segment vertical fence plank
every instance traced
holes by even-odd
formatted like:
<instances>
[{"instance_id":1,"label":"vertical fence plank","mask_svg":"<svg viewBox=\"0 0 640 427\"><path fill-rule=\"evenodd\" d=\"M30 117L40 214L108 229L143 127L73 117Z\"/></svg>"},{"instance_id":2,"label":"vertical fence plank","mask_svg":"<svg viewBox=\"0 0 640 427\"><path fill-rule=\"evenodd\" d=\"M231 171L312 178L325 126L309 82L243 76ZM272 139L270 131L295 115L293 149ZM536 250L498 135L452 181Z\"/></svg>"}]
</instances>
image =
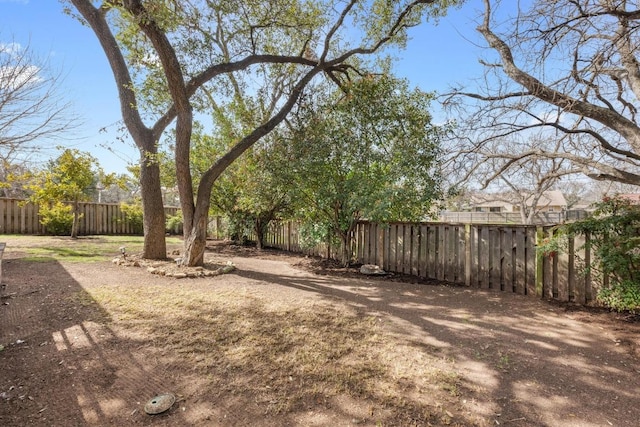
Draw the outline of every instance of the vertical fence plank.
<instances>
[{"instance_id":1,"label":"vertical fence plank","mask_svg":"<svg viewBox=\"0 0 640 427\"><path fill-rule=\"evenodd\" d=\"M368 242L369 238L368 234L369 230L369 224L364 223L360 223L356 225L356 229L355 233L356 237L356 262L364 264L368 264Z\"/></svg>"},{"instance_id":2,"label":"vertical fence plank","mask_svg":"<svg viewBox=\"0 0 640 427\"><path fill-rule=\"evenodd\" d=\"M466 256L467 248L467 240L466 227L463 225L458 225L458 249L457 253L458 261L458 266L457 283L466 283L467 260Z\"/></svg>"},{"instance_id":3,"label":"vertical fence plank","mask_svg":"<svg viewBox=\"0 0 640 427\"><path fill-rule=\"evenodd\" d=\"M402 273L407 274L411 274L412 262L412 257L411 253L413 245L412 240L412 231L413 227L409 224L403 224L404 231L403 236L403 266Z\"/></svg>"},{"instance_id":4,"label":"vertical fence plank","mask_svg":"<svg viewBox=\"0 0 640 427\"><path fill-rule=\"evenodd\" d=\"M535 272L536 252L536 231L535 227L523 227L525 236L525 241L526 277L526 294L529 295L534 296L536 291L536 276Z\"/></svg>"},{"instance_id":5,"label":"vertical fence plank","mask_svg":"<svg viewBox=\"0 0 640 427\"><path fill-rule=\"evenodd\" d=\"M489 227L490 239L489 253L490 259L489 265L490 265L489 275L490 279L489 288L497 290L501 290L501 240L500 235L503 231L502 227Z\"/></svg>"},{"instance_id":6,"label":"vertical fence plank","mask_svg":"<svg viewBox=\"0 0 640 427\"><path fill-rule=\"evenodd\" d=\"M501 290L508 292L513 292L513 250L513 231L512 227L503 227L501 235L501 264L500 268L501 272Z\"/></svg>"},{"instance_id":7,"label":"vertical fence plank","mask_svg":"<svg viewBox=\"0 0 640 427\"><path fill-rule=\"evenodd\" d=\"M454 253L455 249L455 226L449 225L443 225L444 237L443 258L444 268L444 280L452 282L455 280L455 275L454 271L455 267L454 263L455 257Z\"/></svg>"},{"instance_id":8,"label":"vertical fence plank","mask_svg":"<svg viewBox=\"0 0 640 427\"><path fill-rule=\"evenodd\" d=\"M470 276L471 278L470 285L476 287L480 287L480 283L479 276L480 278L479 261L478 253L480 234L480 227L477 225L470 225L470 238L469 242L470 248L470 258L469 256L470 264Z\"/></svg>"},{"instance_id":9,"label":"vertical fence plank","mask_svg":"<svg viewBox=\"0 0 640 427\"><path fill-rule=\"evenodd\" d=\"M385 241L384 237L385 233L385 226L379 223L376 227L377 242L376 245L376 265L377 265L384 269L383 265L385 261L385 257L387 253L385 249L384 241Z\"/></svg>"},{"instance_id":10,"label":"vertical fence plank","mask_svg":"<svg viewBox=\"0 0 640 427\"><path fill-rule=\"evenodd\" d=\"M420 251L421 225L414 225L411 227L412 233L412 237L411 260L411 275L419 276L419 269Z\"/></svg>"},{"instance_id":11,"label":"vertical fence plank","mask_svg":"<svg viewBox=\"0 0 640 427\"><path fill-rule=\"evenodd\" d=\"M465 252L464 257L465 261L464 274L464 284L467 286L471 286L472 268L472 244L471 240L472 236L472 229L470 224L466 224L464 227L464 246Z\"/></svg>"},{"instance_id":12,"label":"vertical fence plank","mask_svg":"<svg viewBox=\"0 0 640 427\"><path fill-rule=\"evenodd\" d=\"M433 224L430 224L428 229L427 262L427 268L428 270L427 277L433 279L437 279L437 226Z\"/></svg>"},{"instance_id":13,"label":"vertical fence plank","mask_svg":"<svg viewBox=\"0 0 640 427\"><path fill-rule=\"evenodd\" d=\"M444 232L444 227L442 224L438 224L435 228L436 232L435 247L435 258L436 278L439 280L444 280L445 274L444 269L445 265L444 260L445 255L444 246L445 239Z\"/></svg>"},{"instance_id":14,"label":"vertical fence plank","mask_svg":"<svg viewBox=\"0 0 640 427\"><path fill-rule=\"evenodd\" d=\"M570 252L573 248L568 248L568 251L561 251L557 256L557 276L558 298L560 301L569 302L573 295L573 290L571 285L569 276L570 270Z\"/></svg>"},{"instance_id":15,"label":"vertical fence plank","mask_svg":"<svg viewBox=\"0 0 640 427\"><path fill-rule=\"evenodd\" d=\"M397 272L397 260L396 255L397 257L398 235L398 228L396 224L391 224L389 232L389 265L388 270L393 272Z\"/></svg>"},{"instance_id":16,"label":"vertical fence plank","mask_svg":"<svg viewBox=\"0 0 640 427\"><path fill-rule=\"evenodd\" d=\"M381 233L382 224L371 223L371 243L372 251L370 260L372 264L379 265L382 269L382 248L383 236Z\"/></svg>"},{"instance_id":17,"label":"vertical fence plank","mask_svg":"<svg viewBox=\"0 0 640 427\"><path fill-rule=\"evenodd\" d=\"M404 273L405 265L405 252L407 249L407 244L405 228L405 224L398 224L398 229L397 233L398 243L396 255L397 265L397 269L396 271L400 273Z\"/></svg>"},{"instance_id":18,"label":"vertical fence plank","mask_svg":"<svg viewBox=\"0 0 640 427\"><path fill-rule=\"evenodd\" d=\"M419 260L418 259L419 266L418 268L420 277L424 278L428 277L427 257L428 243L428 226L425 224L420 224L420 237Z\"/></svg>"},{"instance_id":19,"label":"vertical fence plank","mask_svg":"<svg viewBox=\"0 0 640 427\"><path fill-rule=\"evenodd\" d=\"M488 289L489 287L490 262L489 233L489 226L481 226L478 252L478 258L480 270L480 287L484 289Z\"/></svg>"},{"instance_id":20,"label":"vertical fence plank","mask_svg":"<svg viewBox=\"0 0 640 427\"><path fill-rule=\"evenodd\" d=\"M20 219L21 209L18 202L14 201L12 204L12 212L13 210L12 217L12 233L20 233L21 229L21 223Z\"/></svg>"},{"instance_id":21,"label":"vertical fence plank","mask_svg":"<svg viewBox=\"0 0 640 427\"><path fill-rule=\"evenodd\" d=\"M570 256L570 268L573 273L572 275L574 300L576 303L584 305L587 302L585 284L586 281L578 264L580 262L585 260L584 236L573 236L569 238L570 243L569 248L573 248L572 258Z\"/></svg>"},{"instance_id":22,"label":"vertical fence plank","mask_svg":"<svg viewBox=\"0 0 640 427\"><path fill-rule=\"evenodd\" d=\"M587 302L590 302L594 300L592 277L591 270L586 270L585 275L585 297ZM589 266L591 263L591 249L589 248L591 237L588 232L585 236L585 255L584 260L586 266Z\"/></svg>"},{"instance_id":23,"label":"vertical fence plank","mask_svg":"<svg viewBox=\"0 0 640 427\"><path fill-rule=\"evenodd\" d=\"M9 202L5 199L0 199L0 233L4 234L7 233L6 228L6 207L8 203Z\"/></svg>"},{"instance_id":24,"label":"vertical fence plank","mask_svg":"<svg viewBox=\"0 0 640 427\"><path fill-rule=\"evenodd\" d=\"M516 262L516 293L523 295L525 294L526 284L526 259L525 240L526 236L524 227L517 227L516 232L515 256Z\"/></svg>"},{"instance_id":25,"label":"vertical fence plank","mask_svg":"<svg viewBox=\"0 0 640 427\"><path fill-rule=\"evenodd\" d=\"M541 297L545 296L545 278L544 259L544 255L541 251L537 250L535 260L536 290L536 296ZM544 240L544 227L536 227L536 248L543 244Z\"/></svg>"}]
</instances>

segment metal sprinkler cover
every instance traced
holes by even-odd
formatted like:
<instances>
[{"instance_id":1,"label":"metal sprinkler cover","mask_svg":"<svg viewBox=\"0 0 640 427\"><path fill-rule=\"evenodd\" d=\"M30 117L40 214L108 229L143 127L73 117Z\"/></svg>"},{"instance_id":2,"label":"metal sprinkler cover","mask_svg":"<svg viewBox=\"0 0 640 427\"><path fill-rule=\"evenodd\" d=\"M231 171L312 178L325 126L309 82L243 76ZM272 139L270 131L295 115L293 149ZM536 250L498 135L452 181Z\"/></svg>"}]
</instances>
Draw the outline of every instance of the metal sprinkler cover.
<instances>
[{"instance_id":1,"label":"metal sprinkler cover","mask_svg":"<svg viewBox=\"0 0 640 427\"><path fill-rule=\"evenodd\" d=\"M154 397L147 402L144 408L145 412L150 415L154 415L162 413L168 410L174 404L176 399L174 395L169 393L165 393Z\"/></svg>"}]
</instances>

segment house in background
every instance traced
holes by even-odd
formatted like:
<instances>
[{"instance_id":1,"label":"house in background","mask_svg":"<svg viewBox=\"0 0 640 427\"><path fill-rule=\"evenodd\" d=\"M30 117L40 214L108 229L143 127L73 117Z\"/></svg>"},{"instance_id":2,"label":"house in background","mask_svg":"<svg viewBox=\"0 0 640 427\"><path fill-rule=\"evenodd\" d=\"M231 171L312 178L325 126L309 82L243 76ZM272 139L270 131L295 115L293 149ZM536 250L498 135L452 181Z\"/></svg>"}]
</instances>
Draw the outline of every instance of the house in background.
<instances>
[{"instance_id":1,"label":"house in background","mask_svg":"<svg viewBox=\"0 0 640 427\"><path fill-rule=\"evenodd\" d=\"M449 210L441 213L440 219L446 222L485 223L521 224L525 223L538 224L557 224L565 221L567 210L567 202L561 191L557 190L546 191L538 198L532 195L523 200L521 195L512 193L490 194L475 193L462 203L462 208L456 211ZM533 212L530 211L533 206Z\"/></svg>"},{"instance_id":2,"label":"house in background","mask_svg":"<svg viewBox=\"0 0 640 427\"><path fill-rule=\"evenodd\" d=\"M486 200L480 201L471 205L471 212L509 212L513 211L513 205L505 201L501 200Z\"/></svg>"},{"instance_id":3,"label":"house in background","mask_svg":"<svg viewBox=\"0 0 640 427\"><path fill-rule=\"evenodd\" d=\"M542 193L537 201L535 208L535 212L563 212L567 210L568 204L562 192L558 190L549 190ZM526 206L528 209L533 206L534 196L530 196L525 200ZM519 204L514 204L513 212L519 212L521 208Z\"/></svg>"}]
</instances>

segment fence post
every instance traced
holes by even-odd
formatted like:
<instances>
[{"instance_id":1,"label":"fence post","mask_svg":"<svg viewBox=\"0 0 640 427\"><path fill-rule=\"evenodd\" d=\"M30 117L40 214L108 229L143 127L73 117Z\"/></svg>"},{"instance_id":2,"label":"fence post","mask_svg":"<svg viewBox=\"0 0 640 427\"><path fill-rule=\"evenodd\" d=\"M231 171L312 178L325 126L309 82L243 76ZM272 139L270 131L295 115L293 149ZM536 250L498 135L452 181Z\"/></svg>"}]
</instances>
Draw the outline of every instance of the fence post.
<instances>
[{"instance_id":1,"label":"fence post","mask_svg":"<svg viewBox=\"0 0 640 427\"><path fill-rule=\"evenodd\" d=\"M535 257L535 284L536 296L542 299L544 290L544 273L543 262L544 254L536 248L543 242L544 236L544 231L543 227L539 226L536 229L536 235L535 248L536 252Z\"/></svg>"},{"instance_id":2,"label":"fence post","mask_svg":"<svg viewBox=\"0 0 640 427\"><path fill-rule=\"evenodd\" d=\"M465 256L465 285L469 287L471 286L471 271L472 255L471 232L471 224L467 222L464 226Z\"/></svg>"}]
</instances>

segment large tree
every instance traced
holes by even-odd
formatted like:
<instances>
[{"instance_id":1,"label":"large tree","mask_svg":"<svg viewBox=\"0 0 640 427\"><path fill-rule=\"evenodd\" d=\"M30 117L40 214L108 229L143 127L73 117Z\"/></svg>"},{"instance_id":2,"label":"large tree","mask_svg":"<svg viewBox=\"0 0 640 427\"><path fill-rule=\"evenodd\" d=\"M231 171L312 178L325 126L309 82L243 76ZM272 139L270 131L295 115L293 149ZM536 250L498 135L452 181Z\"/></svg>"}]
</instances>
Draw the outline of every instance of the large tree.
<instances>
[{"instance_id":1,"label":"large tree","mask_svg":"<svg viewBox=\"0 0 640 427\"><path fill-rule=\"evenodd\" d=\"M637 2L592 0L533 0L527 9L517 9L515 16L506 19L499 1L484 0L484 11L477 29L488 45L490 54L483 61L486 73L479 88L473 90L457 89L447 100L450 107L463 107L465 111L457 116L468 119L459 121L459 143L466 155L457 157L459 162L486 161L488 148L497 137L517 141L519 133L539 141L539 145L518 150L518 143L512 144L510 151L501 153L504 166L517 166L528 159L564 159L585 174L595 179L640 185L640 126L638 120L637 100L640 95L640 79L639 44L640 12ZM479 155L470 161L469 154Z\"/></svg>"},{"instance_id":2,"label":"large tree","mask_svg":"<svg viewBox=\"0 0 640 427\"><path fill-rule=\"evenodd\" d=\"M282 122L310 82L323 75L340 83L354 66L358 57L374 54L392 43L403 45L407 28L420 23L425 14L440 15L450 6L461 2L456 0L348 1L341 0L257 1L248 2L186 1L182 2L129 0L103 2L96 6L93 0L70 0L85 21L95 32L107 56L117 83L124 121L141 153L141 181L145 221L145 257L165 257L165 252L159 165L154 159L162 133L175 119L175 160L185 232L185 253L181 261L190 266L203 262L211 188L222 172L247 149ZM190 148L193 119L193 98L206 84L218 96L224 98L229 88L223 77L228 74L251 76L242 90L264 92L267 99L272 99L276 108L255 127L236 140L225 154L215 160L199 179L196 189L190 169ZM269 82L289 79L288 91L274 97L269 92ZM142 100L150 100L148 112L154 114L155 122L148 127L142 119ZM132 78L133 69L138 72L142 80ZM165 90L157 90L159 82Z\"/></svg>"},{"instance_id":3,"label":"large tree","mask_svg":"<svg viewBox=\"0 0 640 427\"><path fill-rule=\"evenodd\" d=\"M352 235L358 221L367 220L382 222L424 220L429 214L433 201L441 198L440 176L436 164L439 154L439 142L443 129L432 124L429 107L432 95L409 87L407 82L384 76L365 76L346 87L346 94L338 91L302 110L290 139L286 143L293 164L290 169L290 182L295 188L300 199L300 217L315 225L321 225L340 243L342 263L346 266L351 260Z\"/></svg>"}]
</instances>

